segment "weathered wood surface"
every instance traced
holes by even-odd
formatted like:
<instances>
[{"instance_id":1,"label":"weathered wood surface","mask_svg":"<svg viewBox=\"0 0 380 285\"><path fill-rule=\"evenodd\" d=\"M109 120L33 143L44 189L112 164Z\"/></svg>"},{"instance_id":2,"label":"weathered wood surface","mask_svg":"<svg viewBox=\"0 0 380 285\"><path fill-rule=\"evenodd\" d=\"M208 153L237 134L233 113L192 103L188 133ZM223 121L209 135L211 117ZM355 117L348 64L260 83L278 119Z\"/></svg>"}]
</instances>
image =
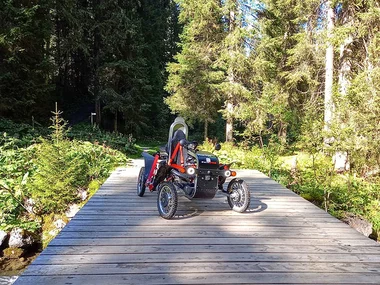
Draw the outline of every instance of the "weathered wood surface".
<instances>
[{"instance_id":1,"label":"weathered wood surface","mask_svg":"<svg viewBox=\"0 0 380 285\"><path fill-rule=\"evenodd\" d=\"M169 221L159 218L156 206L156 193L148 193L142 198L136 196L137 169L121 169L114 172L101 188L14 284L18 285L33 284L238 284L380 284L380 245L365 237L338 220L256 171L238 171L248 184L252 195L252 203L248 212L243 214L234 213L229 208L225 197L219 196L211 200L190 201L181 196L177 217Z\"/></svg>"}]
</instances>

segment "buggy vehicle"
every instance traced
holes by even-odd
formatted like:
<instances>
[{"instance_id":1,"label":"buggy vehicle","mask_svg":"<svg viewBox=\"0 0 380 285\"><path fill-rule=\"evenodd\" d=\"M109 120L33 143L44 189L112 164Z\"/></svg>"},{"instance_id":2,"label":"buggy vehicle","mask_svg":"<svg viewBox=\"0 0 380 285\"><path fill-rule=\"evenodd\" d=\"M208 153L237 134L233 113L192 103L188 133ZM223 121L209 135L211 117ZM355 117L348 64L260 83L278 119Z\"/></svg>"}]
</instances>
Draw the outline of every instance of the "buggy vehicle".
<instances>
[{"instance_id":1,"label":"buggy vehicle","mask_svg":"<svg viewBox=\"0 0 380 285\"><path fill-rule=\"evenodd\" d=\"M167 219L171 219L176 213L178 206L178 192L182 191L187 199L213 199L218 191L227 196L228 203L232 210L242 213L246 211L250 204L250 192L244 180L235 178L230 181L226 189L222 188L227 178L236 176L236 172L229 169L232 164L220 164L217 156L210 152L202 151L198 150L198 143L188 141L188 127L183 118L177 117L170 127L168 141L164 153L158 152L153 156L143 151L144 162L144 166L140 169L137 186L137 195L143 198L146 188L150 191L158 191L157 200L157 205L158 211L161 217ZM220 150L220 145L216 143L215 150Z\"/></svg>"}]
</instances>

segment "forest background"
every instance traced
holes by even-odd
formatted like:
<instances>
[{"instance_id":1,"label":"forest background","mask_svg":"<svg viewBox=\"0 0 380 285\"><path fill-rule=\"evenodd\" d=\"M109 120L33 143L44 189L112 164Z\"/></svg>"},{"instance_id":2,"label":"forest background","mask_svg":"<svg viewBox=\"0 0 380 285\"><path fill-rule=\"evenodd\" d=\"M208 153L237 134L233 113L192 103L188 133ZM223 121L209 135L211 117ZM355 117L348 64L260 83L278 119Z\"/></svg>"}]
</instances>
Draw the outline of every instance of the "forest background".
<instances>
[{"instance_id":1,"label":"forest background","mask_svg":"<svg viewBox=\"0 0 380 285\"><path fill-rule=\"evenodd\" d=\"M192 139L204 140L203 148L212 148L211 141L227 141L219 153L220 159L241 161L237 166L259 169L289 188L341 219L350 213L371 221L375 236L380 230L380 121L380 3L374 0L344 0L338 1L302 0L175 0L71 0L63 1L41 0L1 0L0 5L0 128L2 135L0 146L0 183L1 228L9 230L17 226L39 232L49 216L63 213L69 203L75 200L77 188L92 189L94 184L99 185L113 167L137 151L135 141L165 141L168 127L176 114L183 116L192 127ZM51 110L55 110L51 126L52 132L47 131ZM80 173L76 172L71 163L83 166ZM69 132L63 116L73 129ZM34 212L26 203L33 201Z\"/></svg>"}]
</instances>

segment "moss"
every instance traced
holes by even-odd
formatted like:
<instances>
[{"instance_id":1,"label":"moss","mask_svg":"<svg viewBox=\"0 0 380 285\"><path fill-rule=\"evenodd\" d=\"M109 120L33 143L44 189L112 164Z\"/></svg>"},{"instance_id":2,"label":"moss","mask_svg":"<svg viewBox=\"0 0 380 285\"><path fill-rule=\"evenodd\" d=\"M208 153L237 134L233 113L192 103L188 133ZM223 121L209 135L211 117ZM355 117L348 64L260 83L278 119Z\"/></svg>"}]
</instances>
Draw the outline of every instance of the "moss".
<instances>
[{"instance_id":1,"label":"moss","mask_svg":"<svg viewBox=\"0 0 380 285\"><path fill-rule=\"evenodd\" d=\"M19 258L24 255L24 250L20 248L6 248L3 252L5 258L14 259Z\"/></svg>"},{"instance_id":2,"label":"moss","mask_svg":"<svg viewBox=\"0 0 380 285\"><path fill-rule=\"evenodd\" d=\"M102 182L98 180L93 180L89 183L88 190L90 196L91 196L99 189L102 184Z\"/></svg>"},{"instance_id":3,"label":"moss","mask_svg":"<svg viewBox=\"0 0 380 285\"><path fill-rule=\"evenodd\" d=\"M56 236L59 232L54 223L56 221L60 219L64 221L67 224L69 220L65 215L57 215L53 213L43 216L42 237L42 245L43 249L47 247L47 246Z\"/></svg>"}]
</instances>

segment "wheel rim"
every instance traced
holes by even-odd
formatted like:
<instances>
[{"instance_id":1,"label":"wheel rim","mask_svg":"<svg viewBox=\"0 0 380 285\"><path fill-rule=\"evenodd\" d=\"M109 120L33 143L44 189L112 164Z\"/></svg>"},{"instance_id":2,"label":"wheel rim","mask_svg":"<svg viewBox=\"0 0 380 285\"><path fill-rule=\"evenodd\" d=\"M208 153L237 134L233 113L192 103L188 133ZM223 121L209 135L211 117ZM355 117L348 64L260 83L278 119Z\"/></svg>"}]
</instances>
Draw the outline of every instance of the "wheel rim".
<instances>
[{"instance_id":1,"label":"wheel rim","mask_svg":"<svg viewBox=\"0 0 380 285\"><path fill-rule=\"evenodd\" d=\"M234 206L241 207L244 205L246 198L245 192L241 185L238 183L234 183L231 188L232 188L230 196L231 200Z\"/></svg>"},{"instance_id":2,"label":"wheel rim","mask_svg":"<svg viewBox=\"0 0 380 285\"><path fill-rule=\"evenodd\" d=\"M172 207L173 203L173 199L172 195L171 190L169 187L165 186L164 185L160 192L159 203L160 211L165 214L168 214L170 211Z\"/></svg>"}]
</instances>

